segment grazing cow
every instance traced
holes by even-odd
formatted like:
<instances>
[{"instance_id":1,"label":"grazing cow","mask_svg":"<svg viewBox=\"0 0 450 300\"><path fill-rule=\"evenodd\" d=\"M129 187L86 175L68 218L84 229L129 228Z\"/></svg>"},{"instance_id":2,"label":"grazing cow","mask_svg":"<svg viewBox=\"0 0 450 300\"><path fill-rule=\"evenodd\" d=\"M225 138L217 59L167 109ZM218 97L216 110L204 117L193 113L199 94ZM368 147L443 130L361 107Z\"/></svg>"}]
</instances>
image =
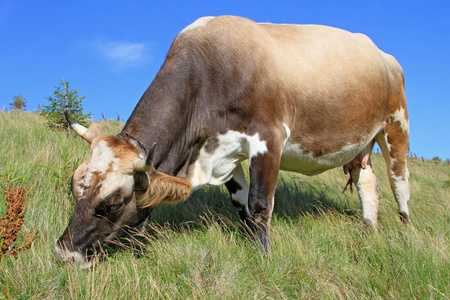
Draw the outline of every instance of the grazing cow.
<instances>
[{"instance_id":1,"label":"grazing cow","mask_svg":"<svg viewBox=\"0 0 450 300\"><path fill-rule=\"evenodd\" d=\"M409 220L408 201L410 196L406 163L409 129L402 69L394 58L378 49L367 36L325 26L309 25L278 25L254 22L238 16L202 17L177 35L160 70L118 135L101 135L76 123L67 115L71 127L90 144L90 156L73 172L72 187L76 203L74 213L64 233L55 243L57 255L63 260L73 260L81 266L90 266L89 256L100 243L111 241L122 234L124 228L136 226L150 214L152 207L162 202L173 202L187 199L192 189L207 184L218 185L225 184L246 228L254 234L267 252L270 248L269 230L279 169L314 175L342 165L350 173L361 201L364 220L373 225L377 224L378 205L377 180L370 164L370 154L375 141L380 146L386 162L391 186L403 221ZM250 184L246 180L240 163L249 158Z\"/></svg>"}]
</instances>

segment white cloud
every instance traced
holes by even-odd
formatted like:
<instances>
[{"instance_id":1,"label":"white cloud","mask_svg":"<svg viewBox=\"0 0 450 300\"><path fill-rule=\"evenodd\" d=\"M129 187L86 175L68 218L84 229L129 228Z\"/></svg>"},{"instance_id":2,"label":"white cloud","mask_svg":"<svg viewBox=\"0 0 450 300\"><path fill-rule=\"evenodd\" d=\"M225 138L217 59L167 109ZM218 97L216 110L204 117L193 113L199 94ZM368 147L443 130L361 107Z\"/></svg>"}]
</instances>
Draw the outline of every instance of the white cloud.
<instances>
[{"instance_id":1,"label":"white cloud","mask_svg":"<svg viewBox=\"0 0 450 300\"><path fill-rule=\"evenodd\" d=\"M142 43L135 43L115 41L110 41L106 42L97 42L94 44L96 51L100 53L104 58L113 63L113 67L117 70L121 71L133 67L138 66L150 60L149 52L146 45Z\"/></svg>"}]
</instances>

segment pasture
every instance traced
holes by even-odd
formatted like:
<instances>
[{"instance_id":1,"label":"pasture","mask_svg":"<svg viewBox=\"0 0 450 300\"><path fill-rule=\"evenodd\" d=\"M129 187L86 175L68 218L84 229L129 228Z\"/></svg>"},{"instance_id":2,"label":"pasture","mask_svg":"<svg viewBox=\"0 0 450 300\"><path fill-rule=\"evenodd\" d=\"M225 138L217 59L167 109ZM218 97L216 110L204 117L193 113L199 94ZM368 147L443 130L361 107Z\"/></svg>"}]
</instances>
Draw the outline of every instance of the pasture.
<instances>
[{"instance_id":1,"label":"pasture","mask_svg":"<svg viewBox=\"0 0 450 300\"><path fill-rule=\"evenodd\" d=\"M269 256L262 255L251 241L241 235L237 212L231 204L226 188L208 186L194 192L188 200L180 204L156 207L146 232L140 232L122 241L122 247L105 247L98 255L98 261L91 270L79 270L70 265L61 265L53 257L53 244L68 224L74 205L70 189L70 178L73 171L88 155L88 145L76 135L51 131L38 114L16 111L0 113L0 217L5 213L4 192L6 188L22 187L28 192L24 195L28 203L24 222L17 244L33 236L32 248L19 251L17 258L5 254L0 262L0 299L299 299L450 299L450 165L446 162L409 158L411 194L410 208L412 222L407 227L400 222L381 154L373 154L372 160L380 185L380 206L378 231L370 232L363 226L359 201L356 192L342 191L348 179L339 168L314 177L282 172L279 179L271 230L272 252ZM124 124L113 122L101 122L104 133L118 134Z\"/></svg>"}]
</instances>

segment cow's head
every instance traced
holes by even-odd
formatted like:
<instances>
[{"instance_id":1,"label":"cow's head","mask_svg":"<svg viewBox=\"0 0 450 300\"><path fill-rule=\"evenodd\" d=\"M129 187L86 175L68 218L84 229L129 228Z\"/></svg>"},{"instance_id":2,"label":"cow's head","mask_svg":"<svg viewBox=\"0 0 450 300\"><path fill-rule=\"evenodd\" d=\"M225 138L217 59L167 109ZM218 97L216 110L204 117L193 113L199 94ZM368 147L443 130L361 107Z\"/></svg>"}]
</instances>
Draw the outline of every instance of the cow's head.
<instances>
[{"instance_id":1,"label":"cow's head","mask_svg":"<svg viewBox=\"0 0 450 300\"><path fill-rule=\"evenodd\" d=\"M90 144L90 153L87 159L75 170L72 180L72 190L76 203L73 215L66 229L62 235L55 243L55 250L58 258L64 261L72 261L78 266L87 268L91 266L90 257L96 247L103 243L108 243L124 234L127 228L131 228L141 223L150 214L152 206L162 202L184 200L190 195L191 186L188 181L161 173L152 168L151 160L154 147L147 153L141 143L131 135L121 134L117 136L109 135L102 135L98 132L84 127L74 122L66 112L66 118L73 129Z\"/></svg>"}]
</instances>

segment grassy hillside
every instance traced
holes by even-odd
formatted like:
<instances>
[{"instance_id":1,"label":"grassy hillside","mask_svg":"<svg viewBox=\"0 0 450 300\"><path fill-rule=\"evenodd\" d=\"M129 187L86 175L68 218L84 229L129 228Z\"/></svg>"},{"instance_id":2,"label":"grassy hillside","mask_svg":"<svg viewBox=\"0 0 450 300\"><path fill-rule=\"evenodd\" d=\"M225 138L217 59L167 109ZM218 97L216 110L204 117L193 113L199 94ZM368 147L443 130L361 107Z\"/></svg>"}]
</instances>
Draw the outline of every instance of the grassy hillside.
<instances>
[{"instance_id":1,"label":"grassy hillside","mask_svg":"<svg viewBox=\"0 0 450 300\"><path fill-rule=\"evenodd\" d=\"M240 235L238 217L223 187L206 187L197 191L184 203L156 208L147 234L143 234L120 248L104 249L110 253L90 270L78 270L69 265L59 265L53 258L53 244L66 227L74 206L69 187L71 172L87 157L88 147L80 137L50 131L38 115L14 111L9 113L0 111L0 191L2 196L6 187L25 187L28 204L25 221L19 236L19 243L34 233L35 239L30 249L19 252L17 259L5 254L0 263L0 299L41 299L185 299L293 299L297 298L328 299L448 299L450 295L450 177L449 163L409 159L412 197L410 204L412 224L406 227L399 221L396 204L389 189L382 155L373 155L374 168L380 182L380 205L379 230L368 234L362 225L360 205L356 193L340 193L348 180L339 168L314 177L307 177L290 173L281 173L279 182L271 231L273 252L269 257L261 256L252 243ZM105 133L119 133L122 123L102 123ZM4 213L5 200L0 196L0 214Z\"/></svg>"}]
</instances>

